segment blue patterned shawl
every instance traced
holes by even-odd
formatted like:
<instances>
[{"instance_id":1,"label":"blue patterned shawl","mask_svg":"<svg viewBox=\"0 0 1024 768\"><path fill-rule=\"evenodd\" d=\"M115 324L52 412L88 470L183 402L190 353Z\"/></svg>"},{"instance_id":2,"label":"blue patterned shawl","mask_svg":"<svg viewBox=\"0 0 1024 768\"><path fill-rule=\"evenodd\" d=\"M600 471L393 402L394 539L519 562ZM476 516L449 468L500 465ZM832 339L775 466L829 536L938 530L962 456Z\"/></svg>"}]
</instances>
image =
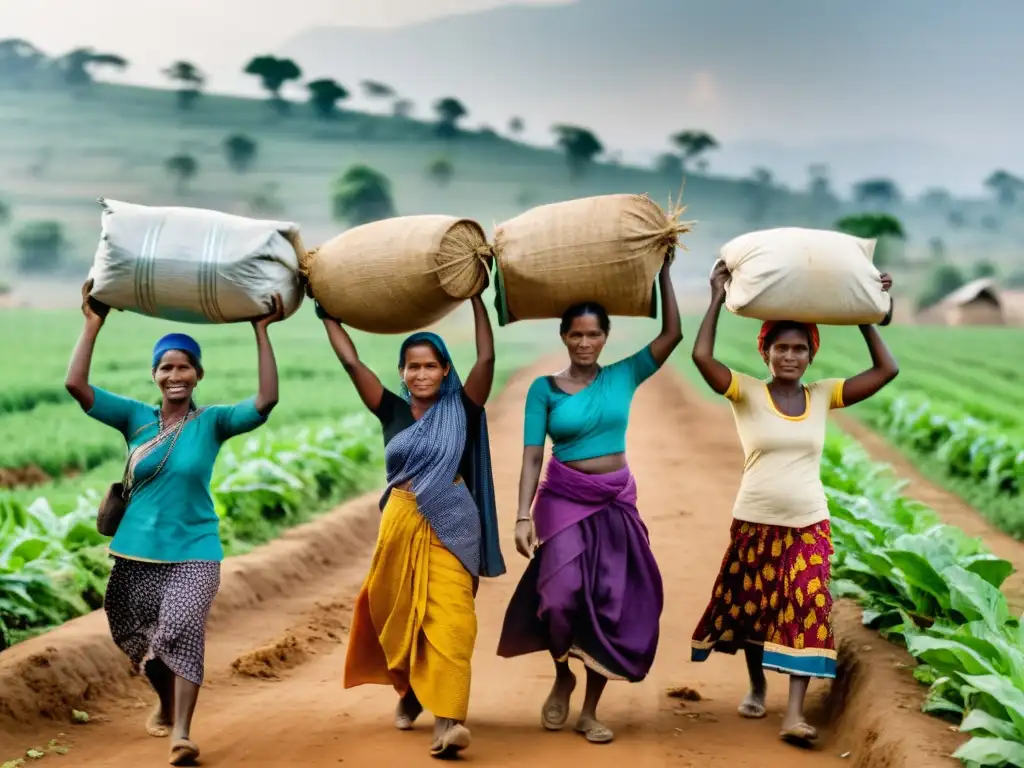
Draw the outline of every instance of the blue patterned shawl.
<instances>
[{"instance_id":1,"label":"blue patterned shawl","mask_svg":"<svg viewBox=\"0 0 1024 768\"><path fill-rule=\"evenodd\" d=\"M409 481L420 511L441 541L460 561L472 576L496 577L505 573L505 564L500 549L486 415L481 411L479 432L475 437L468 476L459 485L454 483L468 436L466 411L462 399L462 385L444 341L434 333L421 332L409 336L402 345L398 364L403 365L406 350L412 345L428 343L435 347L442 360L450 369L442 384L438 399L415 423L395 436L386 446L385 459L388 484L382 505L393 488ZM402 396L410 403L411 397L403 382Z\"/></svg>"}]
</instances>

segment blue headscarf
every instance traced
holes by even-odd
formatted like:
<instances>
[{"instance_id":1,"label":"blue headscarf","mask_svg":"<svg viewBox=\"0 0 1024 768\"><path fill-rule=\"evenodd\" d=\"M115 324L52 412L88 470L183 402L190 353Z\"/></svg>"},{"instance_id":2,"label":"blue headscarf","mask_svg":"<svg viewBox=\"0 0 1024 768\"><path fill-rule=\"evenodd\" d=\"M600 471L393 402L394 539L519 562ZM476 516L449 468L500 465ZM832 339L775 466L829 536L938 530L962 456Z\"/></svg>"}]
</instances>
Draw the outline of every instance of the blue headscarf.
<instances>
[{"instance_id":1,"label":"blue headscarf","mask_svg":"<svg viewBox=\"0 0 1024 768\"><path fill-rule=\"evenodd\" d=\"M152 368L156 368L165 354L170 351L179 351L187 353L194 358L197 364L201 364L201 349L199 344L191 337L185 334L177 333L170 333L158 340L153 349L152 362Z\"/></svg>"},{"instance_id":2,"label":"blue headscarf","mask_svg":"<svg viewBox=\"0 0 1024 768\"><path fill-rule=\"evenodd\" d=\"M426 343L434 347L443 363L450 368L442 383L437 401L420 419L392 439L386 450L388 487L382 499L382 507L392 488L411 480L419 509L438 537L473 576L497 577L506 571L500 548L486 415L481 408L478 424L469 422L463 400L462 384L445 343L436 333L420 332L411 335L402 343L399 354L399 366L403 365L408 347ZM471 456L463 476L464 484L454 485L467 439L471 445ZM411 396L403 381L402 394L407 403L411 401Z\"/></svg>"}]
</instances>

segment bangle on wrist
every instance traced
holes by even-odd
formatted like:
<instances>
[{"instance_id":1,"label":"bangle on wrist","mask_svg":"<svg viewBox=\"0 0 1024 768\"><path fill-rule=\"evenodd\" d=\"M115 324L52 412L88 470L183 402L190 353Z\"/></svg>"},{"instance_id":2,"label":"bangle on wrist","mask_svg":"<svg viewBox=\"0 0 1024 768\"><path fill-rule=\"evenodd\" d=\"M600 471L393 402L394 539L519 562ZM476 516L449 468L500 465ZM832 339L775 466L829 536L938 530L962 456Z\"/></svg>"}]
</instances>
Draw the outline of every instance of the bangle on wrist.
<instances>
[{"instance_id":1,"label":"bangle on wrist","mask_svg":"<svg viewBox=\"0 0 1024 768\"><path fill-rule=\"evenodd\" d=\"M516 521L517 523L522 522L528 522L532 521L530 517L518 517Z\"/></svg>"}]
</instances>

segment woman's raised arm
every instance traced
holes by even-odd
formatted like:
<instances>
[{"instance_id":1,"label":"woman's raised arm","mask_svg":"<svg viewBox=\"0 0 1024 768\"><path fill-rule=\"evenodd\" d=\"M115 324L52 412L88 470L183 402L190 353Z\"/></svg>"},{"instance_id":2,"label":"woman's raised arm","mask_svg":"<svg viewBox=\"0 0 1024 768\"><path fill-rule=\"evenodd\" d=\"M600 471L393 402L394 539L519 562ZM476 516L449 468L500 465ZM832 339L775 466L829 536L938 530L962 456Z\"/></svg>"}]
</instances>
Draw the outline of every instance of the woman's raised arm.
<instances>
[{"instance_id":1,"label":"woman's raised arm","mask_svg":"<svg viewBox=\"0 0 1024 768\"><path fill-rule=\"evenodd\" d=\"M353 341L345 328L336 320L327 315L317 302L316 307L317 316L321 318L333 350L352 381L362 402L369 410L374 411L379 407L383 396L384 388L376 374L361 361Z\"/></svg>"},{"instance_id":2,"label":"woman's raised arm","mask_svg":"<svg viewBox=\"0 0 1024 768\"><path fill-rule=\"evenodd\" d=\"M653 341L650 346L651 353L659 367L665 362L683 339L680 316L675 291L671 280L669 259L667 257L659 275L659 288L661 295L662 328L660 333Z\"/></svg>"},{"instance_id":3,"label":"woman's raised arm","mask_svg":"<svg viewBox=\"0 0 1024 768\"><path fill-rule=\"evenodd\" d=\"M483 407L489 397L493 383L495 368L495 354L493 333L489 316L481 296L477 295L471 299L474 314L476 349L477 357L464 385L464 392L471 401Z\"/></svg>"},{"instance_id":4,"label":"woman's raised arm","mask_svg":"<svg viewBox=\"0 0 1024 768\"><path fill-rule=\"evenodd\" d=\"M266 316L252 322L255 333L258 353L258 391L255 401L256 409L262 417L266 418L279 401L279 376L274 353L267 330L269 325L280 320L284 317L284 308L282 298L278 295L274 295L273 311Z\"/></svg>"},{"instance_id":5,"label":"woman's raised arm","mask_svg":"<svg viewBox=\"0 0 1024 768\"><path fill-rule=\"evenodd\" d=\"M711 275L711 286L712 292L710 304L699 328L692 354L693 361L707 384L718 394L724 395L730 386L732 375L730 369L714 357L714 348L717 330L717 323L726 298L725 284L729 277L729 273L724 263L720 261L715 266Z\"/></svg>"},{"instance_id":6,"label":"woman's raised arm","mask_svg":"<svg viewBox=\"0 0 1024 768\"><path fill-rule=\"evenodd\" d=\"M94 402L94 394L89 382L91 363L96 340L109 311L109 307L90 297L93 282L90 278L82 287L82 311L85 318L84 327L74 348L65 381L65 388L86 412L92 409Z\"/></svg>"}]
</instances>

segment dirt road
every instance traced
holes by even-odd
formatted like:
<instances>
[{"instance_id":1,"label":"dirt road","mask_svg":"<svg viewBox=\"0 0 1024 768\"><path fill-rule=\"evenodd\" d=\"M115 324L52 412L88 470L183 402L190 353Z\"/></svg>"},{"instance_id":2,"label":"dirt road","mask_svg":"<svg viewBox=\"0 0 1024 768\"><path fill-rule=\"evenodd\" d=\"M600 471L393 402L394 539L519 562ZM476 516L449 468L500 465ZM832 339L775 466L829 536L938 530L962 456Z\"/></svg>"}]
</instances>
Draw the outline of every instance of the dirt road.
<instances>
[{"instance_id":1,"label":"dirt road","mask_svg":"<svg viewBox=\"0 0 1024 768\"><path fill-rule=\"evenodd\" d=\"M669 370L655 376L636 395L628 449L640 490L640 503L664 577L667 597L659 653L649 680L637 685L614 683L608 687L600 715L618 736L613 744L593 747L570 730L551 734L540 729L539 712L552 680L551 662L540 655L506 661L494 655L504 609L525 564L511 542L521 447L522 403L535 370L514 378L490 415L497 487L510 574L483 584L478 599L480 630L475 658L470 722L475 741L463 760L482 766L542 765L642 766L782 768L903 765L901 761L843 759L880 737L877 724L865 730L848 719L832 734L825 722L825 742L817 753L801 752L777 740L787 679L770 676L769 717L761 721L741 721L734 712L747 687L741 659L717 657L702 665L689 664L689 637L705 603L724 548L741 461L730 412L684 387ZM204 766L366 766L435 764L427 755L431 718L425 717L412 734L392 729L393 692L370 686L344 691L340 682L351 603L364 574L376 525L375 499L363 500L226 567L225 583L246 585L221 592L220 609L211 623L207 660L207 684L201 695L193 735L201 747ZM0 737L0 762L65 731L73 743L66 758L47 757L39 763L119 768L166 764L167 741L146 736L142 726L152 699L137 680L116 700L94 683L81 683L95 721L82 727L25 720L17 733ZM897 739L946 730L915 712L919 693L867 690L876 678L896 680L898 655L888 650L877 675L855 675L854 686L867 701L849 710L878 719L875 695L906 715ZM78 645L102 642L102 617L93 615L34 642L17 663L51 670ZM684 685L701 693L700 702L668 698L666 689ZM860 633L855 620L846 621L854 643L884 645L876 636ZM294 561L300 552L309 560L284 574L280 564ZM818 700L827 687L816 683L811 694ZM933 765L918 752L915 766ZM574 700L574 715L581 701L581 687ZM276 680L252 675L277 674Z\"/></svg>"}]
</instances>

